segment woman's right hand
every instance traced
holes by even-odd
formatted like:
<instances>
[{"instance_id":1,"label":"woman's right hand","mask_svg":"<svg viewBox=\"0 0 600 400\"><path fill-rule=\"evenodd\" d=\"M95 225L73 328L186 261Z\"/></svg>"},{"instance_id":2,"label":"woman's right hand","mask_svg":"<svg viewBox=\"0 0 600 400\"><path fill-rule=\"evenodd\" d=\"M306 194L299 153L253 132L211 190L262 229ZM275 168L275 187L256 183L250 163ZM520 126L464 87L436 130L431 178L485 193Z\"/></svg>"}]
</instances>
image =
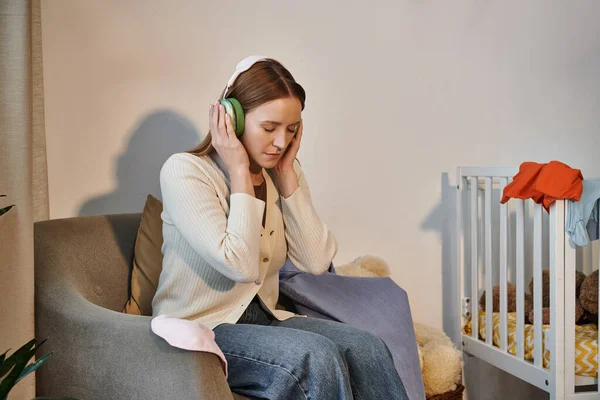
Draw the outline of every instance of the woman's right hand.
<instances>
[{"instance_id":1,"label":"woman's right hand","mask_svg":"<svg viewBox=\"0 0 600 400\"><path fill-rule=\"evenodd\" d=\"M249 173L249 168L250 164L248 155L244 147L233 130L232 122L223 105L217 101L210 106L209 115L209 125L212 139L211 143L225 164L230 174L235 174L239 173L244 174Z\"/></svg>"}]
</instances>

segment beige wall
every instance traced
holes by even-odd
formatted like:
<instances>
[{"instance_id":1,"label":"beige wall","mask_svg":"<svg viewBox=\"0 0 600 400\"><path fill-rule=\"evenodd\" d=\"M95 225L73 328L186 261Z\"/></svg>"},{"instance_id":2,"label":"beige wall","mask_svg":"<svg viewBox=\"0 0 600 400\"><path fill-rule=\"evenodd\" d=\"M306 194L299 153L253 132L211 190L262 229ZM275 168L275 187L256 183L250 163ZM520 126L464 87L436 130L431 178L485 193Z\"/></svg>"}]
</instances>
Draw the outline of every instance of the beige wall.
<instances>
[{"instance_id":1,"label":"beige wall","mask_svg":"<svg viewBox=\"0 0 600 400\"><path fill-rule=\"evenodd\" d=\"M265 54L282 60L308 92L301 159L311 184L315 205L337 235L341 248L335 263L342 264L364 254L380 255L391 264L394 279L408 291L416 320L446 329L455 324L452 287L441 282L452 277L452 259L455 168L460 165L517 165L524 160L545 162L555 158L582 169L586 176L600 176L599 147L592 142L600 132L600 75L598 1L466 1L441 2L413 1L228 1L102 1L51 0L43 2L45 81L51 216L55 218L96 212L141 210L146 192L158 194L157 174L164 157L194 145L207 131L207 110L225 84L238 61L249 54Z\"/></svg>"}]
</instances>

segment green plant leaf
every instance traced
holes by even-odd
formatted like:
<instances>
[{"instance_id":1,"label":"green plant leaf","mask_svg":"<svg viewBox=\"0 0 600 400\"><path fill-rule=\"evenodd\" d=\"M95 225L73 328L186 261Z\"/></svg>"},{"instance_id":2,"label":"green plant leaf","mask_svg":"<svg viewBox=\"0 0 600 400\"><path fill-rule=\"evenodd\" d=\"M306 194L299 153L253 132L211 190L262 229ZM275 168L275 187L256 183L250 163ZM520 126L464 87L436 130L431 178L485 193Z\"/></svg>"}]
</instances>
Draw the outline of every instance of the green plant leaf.
<instances>
[{"instance_id":1,"label":"green plant leaf","mask_svg":"<svg viewBox=\"0 0 600 400\"><path fill-rule=\"evenodd\" d=\"M33 339L24 345L9 357L5 361L0 369L0 376L4 376L8 371L10 369L16 364L15 360L23 355L27 354L35 343L35 339Z\"/></svg>"},{"instance_id":2,"label":"green plant leaf","mask_svg":"<svg viewBox=\"0 0 600 400\"><path fill-rule=\"evenodd\" d=\"M0 208L0 216L1 216L6 213L13 207L14 207L14 204L3 208Z\"/></svg>"},{"instance_id":3,"label":"green plant leaf","mask_svg":"<svg viewBox=\"0 0 600 400\"><path fill-rule=\"evenodd\" d=\"M35 350L36 350L42 346L48 339L48 337L44 339L41 342L35 346Z\"/></svg>"},{"instance_id":4,"label":"green plant leaf","mask_svg":"<svg viewBox=\"0 0 600 400\"><path fill-rule=\"evenodd\" d=\"M31 352L17 359L12 368L6 377L5 376L0 384L0 398L5 398L9 393L16 383L17 380L26 366L29 360L33 355L33 350Z\"/></svg>"},{"instance_id":5,"label":"green plant leaf","mask_svg":"<svg viewBox=\"0 0 600 400\"><path fill-rule=\"evenodd\" d=\"M15 365L6 378L4 378L0 384L0 398L6 398L11 390L14 386L18 377L24 366L20 363Z\"/></svg>"},{"instance_id":6,"label":"green plant leaf","mask_svg":"<svg viewBox=\"0 0 600 400\"><path fill-rule=\"evenodd\" d=\"M4 399L15 385L29 361L34 355L36 350L48 339L46 338L37 346L35 346L35 338L25 344L9 357L5 361L0 372L0 376L4 376L10 369L10 373L0 382L0 399Z\"/></svg>"},{"instance_id":7,"label":"green plant leaf","mask_svg":"<svg viewBox=\"0 0 600 400\"><path fill-rule=\"evenodd\" d=\"M14 204L9 206L1 208L0 209L0 216L4 214L10 210L14 205ZM6 197L6 195L0 195L0 197Z\"/></svg>"},{"instance_id":8,"label":"green plant leaf","mask_svg":"<svg viewBox=\"0 0 600 400\"><path fill-rule=\"evenodd\" d=\"M6 355L10 349L1 355L0 356L0 371L4 370L2 369ZM0 377L1 379L3 375L0 375Z\"/></svg>"},{"instance_id":9,"label":"green plant leaf","mask_svg":"<svg viewBox=\"0 0 600 400\"><path fill-rule=\"evenodd\" d=\"M51 357L53 353L49 353L39 358L39 359L25 367L18 378L17 379L15 383L15 385L29 374L35 371L46 361Z\"/></svg>"},{"instance_id":10,"label":"green plant leaf","mask_svg":"<svg viewBox=\"0 0 600 400\"><path fill-rule=\"evenodd\" d=\"M11 371L13 371L11 370L15 367L13 366L12 368L8 369L9 370L5 373L7 373Z\"/></svg>"}]
</instances>

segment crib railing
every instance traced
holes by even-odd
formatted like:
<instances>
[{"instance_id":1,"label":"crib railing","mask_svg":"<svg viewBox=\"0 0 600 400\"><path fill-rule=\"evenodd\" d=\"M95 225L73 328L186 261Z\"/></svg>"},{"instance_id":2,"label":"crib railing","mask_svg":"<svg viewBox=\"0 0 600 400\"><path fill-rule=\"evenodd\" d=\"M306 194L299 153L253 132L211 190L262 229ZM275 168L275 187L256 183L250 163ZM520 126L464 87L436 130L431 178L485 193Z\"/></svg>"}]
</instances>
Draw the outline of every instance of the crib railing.
<instances>
[{"instance_id":1,"label":"crib railing","mask_svg":"<svg viewBox=\"0 0 600 400\"><path fill-rule=\"evenodd\" d=\"M458 168L458 190L457 207L459 284L461 319L461 330L470 319L471 333L461 335L464 350L550 393L552 398L600 398L598 391L575 394L575 290L576 250L570 247L565 230L565 223L568 201L558 200L551 205L547 218L548 245L544 241L544 227L545 211L542 206L530 200L512 199L501 205L499 200L504 190L518 170L514 168ZM549 263L550 299L550 326L547 331L546 346L550 353L549 368L545 368L543 361L542 286L544 259ZM525 313L526 271L533 279L533 363L525 358ZM515 334L516 350L514 355L508 352L508 282L516 284L516 329ZM493 342L493 285L499 284L499 346ZM479 301L481 290L485 290L485 341L479 339ZM526 218L526 205L533 208L530 218ZM525 261L527 251L531 257L531 265ZM592 378L587 383L597 384L597 379Z\"/></svg>"}]
</instances>

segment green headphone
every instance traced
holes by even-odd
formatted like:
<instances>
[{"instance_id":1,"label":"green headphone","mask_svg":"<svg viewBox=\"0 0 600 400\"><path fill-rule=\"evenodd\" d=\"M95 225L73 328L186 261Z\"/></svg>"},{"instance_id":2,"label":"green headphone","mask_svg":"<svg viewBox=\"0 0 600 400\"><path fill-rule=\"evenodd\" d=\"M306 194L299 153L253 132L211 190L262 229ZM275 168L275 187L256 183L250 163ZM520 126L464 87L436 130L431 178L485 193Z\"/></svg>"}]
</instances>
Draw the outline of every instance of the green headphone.
<instances>
[{"instance_id":1,"label":"green headphone","mask_svg":"<svg viewBox=\"0 0 600 400\"><path fill-rule=\"evenodd\" d=\"M240 103L237 99L233 98L223 98L218 101L224 106L226 113L230 115L233 127L235 134L239 137L243 134L245 127L245 118L243 109Z\"/></svg>"},{"instance_id":2,"label":"green headphone","mask_svg":"<svg viewBox=\"0 0 600 400\"><path fill-rule=\"evenodd\" d=\"M234 73L229 80L222 97L219 101L225 108L226 113L230 115L233 125L233 130L239 138L243 134L245 127L245 117L243 108L238 100L234 98L226 98L226 95L232 85L240 74L250 68L255 63L262 60L268 60L267 57L253 55L246 58L239 62Z\"/></svg>"}]
</instances>

